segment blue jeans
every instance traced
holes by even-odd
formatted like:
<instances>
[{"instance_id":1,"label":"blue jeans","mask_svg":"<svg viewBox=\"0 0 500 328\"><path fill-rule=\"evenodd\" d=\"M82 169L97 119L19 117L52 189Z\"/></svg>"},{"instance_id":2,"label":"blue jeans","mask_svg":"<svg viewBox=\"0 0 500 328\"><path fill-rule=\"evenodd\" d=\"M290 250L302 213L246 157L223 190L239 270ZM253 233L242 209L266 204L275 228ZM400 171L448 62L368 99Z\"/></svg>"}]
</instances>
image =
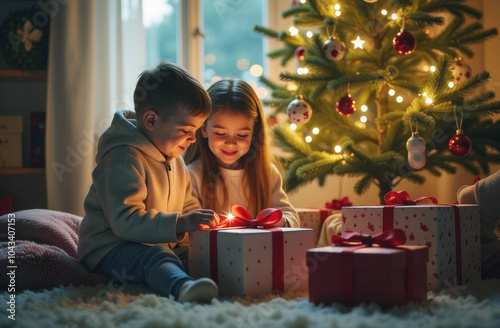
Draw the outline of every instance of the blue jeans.
<instances>
[{"instance_id":1,"label":"blue jeans","mask_svg":"<svg viewBox=\"0 0 500 328\"><path fill-rule=\"evenodd\" d=\"M173 295L177 300L180 287L187 281L194 280L184 270L182 262L176 252L187 262L187 254L186 247L180 247L173 250L164 245L147 246L139 243L127 242L123 242L111 250L100 262L93 272L104 274L113 282L125 285L132 283L137 284L146 284L160 295L165 296Z\"/></svg>"}]
</instances>

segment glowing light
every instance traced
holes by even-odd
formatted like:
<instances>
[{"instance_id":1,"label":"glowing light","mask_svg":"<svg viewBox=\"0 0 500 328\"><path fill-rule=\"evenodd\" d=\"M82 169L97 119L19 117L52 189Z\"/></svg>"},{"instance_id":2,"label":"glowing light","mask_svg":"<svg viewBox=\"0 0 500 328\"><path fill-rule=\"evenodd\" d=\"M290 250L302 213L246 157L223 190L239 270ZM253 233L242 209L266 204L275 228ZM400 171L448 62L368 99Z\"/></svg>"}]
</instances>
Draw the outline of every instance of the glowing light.
<instances>
[{"instance_id":1,"label":"glowing light","mask_svg":"<svg viewBox=\"0 0 500 328\"><path fill-rule=\"evenodd\" d=\"M365 112L369 109L368 108L366 105L362 105L361 107L361 111L364 112Z\"/></svg>"},{"instance_id":2,"label":"glowing light","mask_svg":"<svg viewBox=\"0 0 500 328\"><path fill-rule=\"evenodd\" d=\"M361 122L366 123L367 121L367 117L365 116L361 116L360 119Z\"/></svg>"},{"instance_id":3,"label":"glowing light","mask_svg":"<svg viewBox=\"0 0 500 328\"><path fill-rule=\"evenodd\" d=\"M211 84L212 84L218 81L222 80L222 77L218 76L214 76L211 80Z\"/></svg>"},{"instance_id":4,"label":"glowing light","mask_svg":"<svg viewBox=\"0 0 500 328\"><path fill-rule=\"evenodd\" d=\"M145 27L150 27L154 25L158 25L165 21L170 17L167 16L174 16L174 7L165 0L149 0L144 2L142 9L143 23ZM130 11L134 8L126 8ZM128 17L125 14L123 18ZM130 16L132 14L127 12Z\"/></svg>"},{"instance_id":5,"label":"glowing light","mask_svg":"<svg viewBox=\"0 0 500 328\"><path fill-rule=\"evenodd\" d=\"M395 94L395 90L394 89L390 89L388 92L388 93L390 96L394 96Z\"/></svg>"},{"instance_id":6,"label":"glowing light","mask_svg":"<svg viewBox=\"0 0 500 328\"><path fill-rule=\"evenodd\" d=\"M362 41L358 35L356 39L357 40L353 40L351 41L354 45L354 49L359 48L363 49L363 45L365 42L363 39Z\"/></svg>"},{"instance_id":7,"label":"glowing light","mask_svg":"<svg viewBox=\"0 0 500 328\"><path fill-rule=\"evenodd\" d=\"M449 88L453 88L454 87L454 83L453 82L449 82L448 84Z\"/></svg>"},{"instance_id":8,"label":"glowing light","mask_svg":"<svg viewBox=\"0 0 500 328\"><path fill-rule=\"evenodd\" d=\"M306 3L306 0L300 0L301 3L304 4Z\"/></svg>"},{"instance_id":9,"label":"glowing light","mask_svg":"<svg viewBox=\"0 0 500 328\"><path fill-rule=\"evenodd\" d=\"M312 141L312 137L310 136L306 136L305 141L309 143Z\"/></svg>"},{"instance_id":10,"label":"glowing light","mask_svg":"<svg viewBox=\"0 0 500 328\"><path fill-rule=\"evenodd\" d=\"M251 66L250 71L251 75L258 77L262 75L263 74L263 70L262 66L258 65L259 64L255 64Z\"/></svg>"},{"instance_id":11,"label":"glowing light","mask_svg":"<svg viewBox=\"0 0 500 328\"><path fill-rule=\"evenodd\" d=\"M335 4L334 7L335 10L340 10L340 5L339 4Z\"/></svg>"},{"instance_id":12,"label":"glowing light","mask_svg":"<svg viewBox=\"0 0 500 328\"><path fill-rule=\"evenodd\" d=\"M396 15L395 13L391 15L391 19L396 20L398 19L397 13Z\"/></svg>"},{"instance_id":13,"label":"glowing light","mask_svg":"<svg viewBox=\"0 0 500 328\"><path fill-rule=\"evenodd\" d=\"M429 68L431 72L435 72L436 71L436 67L434 66L430 66L430 68Z\"/></svg>"},{"instance_id":14,"label":"glowing light","mask_svg":"<svg viewBox=\"0 0 500 328\"><path fill-rule=\"evenodd\" d=\"M295 123L291 123L293 124L290 124L290 129L292 130L296 130L297 128L296 124Z\"/></svg>"},{"instance_id":15,"label":"glowing light","mask_svg":"<svg viewBox=\"0 0 500 328\"><path fill-rule=\"evenodd\" d=\"M237 61L237 68L243 71L244 70L248 69L249 65L249 61L247 59L243 58L242 58Z\"/></svg>"},{"instance_id":16,"label":"glowing light","mask_svg":"<svg viewBox=\"0 0 500 328\"><path fill-rule=\"evenodd\" d=\"M293 36L297 35L299 32L299 31L296 27L292 26L289 29L290 35Z\"/></svg>"},{"instance_id":17,"label":"glowing light","mask_svg":"<svg viewBox=\"0 0 500 328\"><path fill-rule=\"evenodd\" d=\"M301 75L309 74L308 73L308 68L304 67L300 67L297 69L297 73Z\"/></svg>"},{"instance_id":18,"label":"glowing light","mask_svg":"<svg viewBox=\"0 0 500 328\"><path fill-rule=\"evenodd\" d=\"M319 128L315 127L316 128L313 128L312 132L314 132L312 133L316 135L319 134Z\"/></svg>"},{"instance_id":19,"label":"glowing light","mask_svg":"<svg viewBox=\"0 0 500 328\"><path fill-rule=\"evenodd\" d=\"M424 71L427 72L429 71L429 66L428 65L424 65L423 68Z\"/></svg>"},{"instance_id":20,"label":"glowing light","mask_svg":"<svg viewBox=\"0 0 500 328\"><path fill-rule=\"evenodd\" d=\"M402 96L398 96L396 99L397 102L399 103L403 102L403 97Z\"/></svg>"},{"instance_id":21,"label":"glowing light","mask_svg":"<svg viewBox=\"0 0 500 328\"><path fill-rule=\"evenodd\" d=\"M425 101L426 104L432 104L433 102L433 100L432 99L427 97Z\"/></svg>"},{"instance_id":22,"label":"glowing light","mask_svg":"<svg viewBox=\"0 0 500 328\"><path fill-rule=\"evenodd\" d=\"M427 97L428 93L427 95L427 92L423 92L422 96L423 95L425 97Z\"/></svg>"},{"instance_id":23,"label":"glowing light","mask_svg":"<svg viewBox=\"0 0 500 328\"><path fill-rule=\"evenodd\" d=\"M257 86L257 82L252 80L253 81L249 81L248 84L251 84L249 85L253 87L251 88L257 89L258 85Z\"/></svg>"},{"instance_id":24,"label":"glowing light","mask_svg":"<svg viewBox=\"0 0 500 328\"><path fill-rule=\"evenodd\" d=\"M294 91L298 90L298 88L297 84L293 83L288 83L286 87L288 91Z\"/></svg>"},{"instance_id":25,"label":"glowing light","mask_svg":"<svg viewBox=\"0 0 500 328\"><path fill-rule=\"evenodd\" d=\"M340 16L341 14L341 12L340 11L336 11L335 14L336 16Z\"/></svg>"},{"instance_id":26,"label":"glowing light","mask_svg":"<svg viewBox=\"0 0 500 328\"><path fill-rule=\"evenodd\" d=\"M268 94L268 93L267 89L263 87L260 87L256 89L256 93L259 99L261 99L265 98Z\"/></svg>"},{"instance_id":27,"label":"glowing light","mask_svg":"<svg viewBox=\"0 0 500 328\"><path fill-rule=\"evenodd\" d=\"M337 153L340 153L342 150L341 146L337 145L334 147L334 151Z\"/></svg>"},{"instance_id":28,"label":"glowing light","mask_svg":"<svg viewBox=\"0 0 500 328\"><path fill-rule=\"evenodd\" d=\"M230 221L234 219L235 217L232 213L228 213L226 217L228 221L229 220Z\"/></svg>"},{"instance_id":29,"label":"glowing light","mask_svg":"<svg viewBox=\"0 0 500 328\"><path fill-rule=\"evenodd\" d=\"M388 14L387 10L383 9L381 12L382 15L386 16Z\"/></svg>"},{"instance_id":30,"label":"glowing light","mask_svg":"<svg viewBox=\"0 0 500 328\"><path fill-rule=\"evenodd\" d=\"M206 55L204 60L206 65L213 65L216 61L216 56L213 54L208 54Z\"/></svg>"},{"instance_id":31,"label":"glowing light","mask_svg":"<svg viewBox=\"0 0 500 328\"><path fill-rule=\"evenodd\" d=\"M311 38L313 36L313 32L312 31L308 31L306 34L307 37Z\"/></svg>"}]
</instances>

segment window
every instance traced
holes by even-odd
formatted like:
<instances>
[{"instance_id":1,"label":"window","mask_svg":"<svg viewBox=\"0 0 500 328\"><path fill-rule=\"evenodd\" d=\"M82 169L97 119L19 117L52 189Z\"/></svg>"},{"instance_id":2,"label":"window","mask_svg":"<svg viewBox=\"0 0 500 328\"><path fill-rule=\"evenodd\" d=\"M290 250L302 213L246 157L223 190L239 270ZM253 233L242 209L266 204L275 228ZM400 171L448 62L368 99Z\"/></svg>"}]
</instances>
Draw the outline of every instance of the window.
<instances>
[{"instance_id":1,"label":"window","mask_svg":"<svg viewBox=\"0 0 500 328\"><path fill-rule=\"evenodd\" d=\"M265 25L264 14L267 4L267 0L142 0L143 6L143 21L146 29L147 63L148 68L163 60L169 60L180 64L190 70L207 87L218 79L227 77L243 79L253 85L261 99L267 95L266 90L260 86L258 79L263 72L265 54L262 35L253 31L254 24Z\"/></svg>"}]
</instances>

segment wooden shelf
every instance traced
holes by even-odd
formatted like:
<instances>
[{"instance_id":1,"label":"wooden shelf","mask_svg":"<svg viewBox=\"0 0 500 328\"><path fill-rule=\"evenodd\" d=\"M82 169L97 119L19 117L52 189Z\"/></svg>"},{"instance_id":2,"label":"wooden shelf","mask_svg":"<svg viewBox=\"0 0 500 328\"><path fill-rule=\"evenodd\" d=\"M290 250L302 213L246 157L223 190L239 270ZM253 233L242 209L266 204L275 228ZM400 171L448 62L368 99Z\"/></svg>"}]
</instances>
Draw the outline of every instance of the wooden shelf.
<instances>
[{"instance_id":1,"label":"wooden shelf","mask_svg":"<svg viewBox=\"0 0 500 328\"><path fill-rule=\"evenodd\" d=\"M30 175L41 174L45 174L45 168L0 168L0 175Z\"/></svg>"},{"instance_id":2,"label":"wooden shelf","mask_svg":"<svg viewBox=\"0 0 500 328\"><path fill-rule=\"evenodd\" d=\"M0 81L40 81L42 82L47 80L47 70L32 71L12 70L0 70Z\"/></svg>"}]
</instances>

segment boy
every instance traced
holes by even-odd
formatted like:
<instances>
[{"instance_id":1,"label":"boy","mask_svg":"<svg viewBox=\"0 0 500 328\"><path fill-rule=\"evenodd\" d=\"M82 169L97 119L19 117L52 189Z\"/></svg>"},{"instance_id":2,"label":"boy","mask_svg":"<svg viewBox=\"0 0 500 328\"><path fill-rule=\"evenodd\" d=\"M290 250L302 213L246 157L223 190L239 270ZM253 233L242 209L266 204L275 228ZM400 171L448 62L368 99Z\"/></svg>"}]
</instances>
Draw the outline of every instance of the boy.
<instances>
[{"instance_id":1,"label":"boy","mask_svg":"<svg viewBox=\"0 0 500 328\"><path fill-rule=\"evenodd\" d=\"M111 125L99 139L96 166L92 174L93 182L84 202L85 215L79 231L78 258L90 271L103 274L122 283L145 283L161 295L167 296L172 295L180 302L207 302L218 295L217 285L208 278L194 279L188 276L184 270L179 254L187 255L185 248L176 246L172 248L162 243L177 243L186 238L186 233L204 226L215 227L220 219L212 210L200 209L199 201L191 194L192 188L188 171L180 155L195 139L195 133L211 112L211 104L207 91L187 72L175 64L163 62L153 69L144 71L139 78L134 94L135 112L123 110L116 112Z\"/></svg>"}]
</instances>

